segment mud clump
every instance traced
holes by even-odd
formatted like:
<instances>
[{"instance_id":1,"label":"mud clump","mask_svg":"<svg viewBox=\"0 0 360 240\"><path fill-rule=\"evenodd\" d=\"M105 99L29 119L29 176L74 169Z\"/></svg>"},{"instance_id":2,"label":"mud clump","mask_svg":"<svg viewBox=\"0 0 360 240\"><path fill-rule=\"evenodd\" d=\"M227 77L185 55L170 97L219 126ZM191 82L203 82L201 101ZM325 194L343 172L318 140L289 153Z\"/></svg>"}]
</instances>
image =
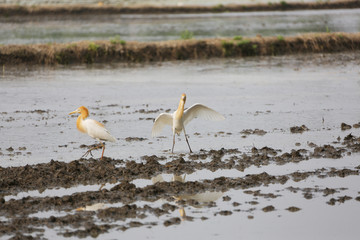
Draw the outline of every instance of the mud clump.
<instances>
[{"instance_id":1,"label":"mud clump","mask_svg":"<svg viewBox=\"0 0 360 240\"><path fill-rule=\"evenodd\" d=\"M315 146L314 151L311 155L316 158L330 158L337 159L342 157L342 153L345 151L342 149L337 149L333 146L329 145L323 145L325 146L316 147Z\"/></svg>"},{"instance_id":2,"label":"mud clump","mask_svg":"<svg viewBox=\"0 0 360 240\"><path fill-rule=\"evenodd\" d=\"M255 130L250 129L246 129L240 132L241 134L250 135L257 135L262 136L266 134L267 132L263 130L259 129L253 129Z\"/></svg>"},{"instance_id":3,"label":"mud clump","mask_svg":"<svg viewBox=\"0 0 360 240\"><path fill-rule=\"evenodd\" d=\"M344 203L344 202L352 199L352 197L348 196L345 195L345 196L338 197L337 199L333 198L332 198L326 203L332 206L334 206L337 202L340 203Z\"/></svg>"},{"instance_id":4,"label":"mud clump","mask_svg":"<svg viewBox=\"0 0 360 240\"><path fill-rule=\"evenodd\" d=\"M349 125L345 123L341 123L341 130L343 131L348 130L352 128L351 125Z\"/></svg>"},{"instance_id":5,"label":"mud clump","mask_svg":"<svg viewBox=\"0 0 360 240\"><path fill-rule=\"evenodd\" d=\"M125 141L129 142L136 141L143 141L147 140L147 138L137 137L128 137L124 139L126 140Z\"/></svg>"},{"instance_id":6,"label":"mud clump","mask_svg":"<svg viewBox=\"0 0 360 240\"><path fill-rule=\"evenodd\" d=\"M275 210L275 207L271 205L270 205L268 206L267 206L261 209L265 212L270 212Z\"/></svg>"},{"instance_id":7,"label":"mud clump","mask_svg":"<svg viewBox=\"0 0 360 240\"><path fill-rule=\"evenodd\" d=\"M329 195L331 195L337 192L336 189L325 188L323 192L324 195L323 196L325 197Z\"/></svg>"},{"instance_id":8,"label":"mud clump","mask_svg":"<svg viewBox=\"0 0 360 240\"><path fill-rule=\"evenodd\" d=\"M165 226L167 227L175 224L177 225L181 223L181 219L177 217L173 218L172 218L168 220L167 219L164 223L164 227Z\"/></svg>"},{"instance_id":9,"label":"mud clump","mask_svg":"<svg viewBox=\"0 0 360 240\"><path fill-rule=\"evenodd\" d=\"M290 132L293 133L303 133L305 131L309 131L309 129L304 125L300 125L302 126L296 126L290 127Z\"/></svg>"},{"instance_id":10,"label":"mud clump","mask_svg":"<svg viewBox=\"0 0 360 240\"><path fill-rule=\"evenodd\" d=\"M302 210L300 208L293 206L289 207L285 210L288 210L290 212L296 212Z\"/></svg>"},{"instance_id":11,"label":"mud clump","mask_svg":"<svg viewBox=\"0 0 360 240\"><path fill-rule=\"evenodd\" d=\"M230 201L231 199L232 198L228 196L224 196L223 199L223 201Z\"/></svg>"},{"instance_id":12,"label":"mud clump","mask_svg":"<svg viewBox=\"0 0 360 240\"><path fill-rule=\"evenodd\" d=\"M224 211L221 211L214 215L216 216L218 214L223 216L227 216L232 215L232 212L227 210L222 210Z\"/></svg>"}]
</instances>

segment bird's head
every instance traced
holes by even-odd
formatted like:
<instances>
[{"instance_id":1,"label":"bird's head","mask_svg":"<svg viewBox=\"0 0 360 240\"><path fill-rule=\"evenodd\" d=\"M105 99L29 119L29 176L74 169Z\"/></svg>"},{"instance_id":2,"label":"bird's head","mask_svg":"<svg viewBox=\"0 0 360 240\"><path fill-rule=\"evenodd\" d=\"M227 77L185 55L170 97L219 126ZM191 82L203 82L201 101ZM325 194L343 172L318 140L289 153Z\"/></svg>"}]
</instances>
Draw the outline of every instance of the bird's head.
<instances>
[{"instance_id":1,"label":"bird's head","mask_svg":"<svg viewBox=\"0 0 360 240\"><path fill-rule=\"evenodd\" d=\"M68 114L70 115L78 113L79 114L83 114L88 115L88 109L86 107L82 106L78 108L74 111Z\"/></svg>"},{"instance_id":2,"label":"bird's head","mask_svg":"<svg viewBox=\"0 0 360 240\"><path fill-rule=\"evenodd\" d=\"M185 102L186 102L186 94L184 92L181 96L181 100Z\"/></svg>"}]
</instances>

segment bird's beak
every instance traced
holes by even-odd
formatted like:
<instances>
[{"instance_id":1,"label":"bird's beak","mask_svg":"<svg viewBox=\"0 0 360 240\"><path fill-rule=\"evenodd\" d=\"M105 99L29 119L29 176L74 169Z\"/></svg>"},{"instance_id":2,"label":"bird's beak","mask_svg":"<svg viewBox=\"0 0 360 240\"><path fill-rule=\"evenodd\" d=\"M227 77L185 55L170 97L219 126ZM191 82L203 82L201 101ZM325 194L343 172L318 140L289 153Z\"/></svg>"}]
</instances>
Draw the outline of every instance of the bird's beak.
<instances>
[{"instance_id":1,"label":"bird's beak","mask_svg":"<svg viewBox=\"0 0 360 240\"><path fill-rule=\"evenodd\" d=\"M77 111L79 110L75 110L75 111L69 113L69 115L71 115L79 112Z\"/></svg>"}]
</instances>

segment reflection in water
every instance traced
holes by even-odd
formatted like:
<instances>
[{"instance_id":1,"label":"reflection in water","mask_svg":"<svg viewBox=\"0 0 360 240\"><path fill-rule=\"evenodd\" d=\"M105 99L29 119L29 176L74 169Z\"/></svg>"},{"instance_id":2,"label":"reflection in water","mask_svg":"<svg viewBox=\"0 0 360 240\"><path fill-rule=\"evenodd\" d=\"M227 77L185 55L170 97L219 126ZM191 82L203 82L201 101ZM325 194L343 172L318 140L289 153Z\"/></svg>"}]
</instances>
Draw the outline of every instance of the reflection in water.
<instances>
[{"instance_id":1,"label":"reflection in water","mask_svg":"<svg viewBox=\"0 0 360 240\"><path fill-rule=\"evenodd\" d=\"M204 191L206 192L189 195L187 194L173 196L176 200L179 207L179 212L182 220L186 220L186 213L184 207L185 206L179 204L180 201L193 200L197 203L195 204L187 203L192 206L196 208L200 208L206 205L205 203L214 202L218 200L223 194L223 192L209 191ZM184 176L174 174L171 180L172 181L185 182L186 176L186 174L182 175ZM151 179L154 184L158 182L164 182L163 176L161 174L156 176Z\"/></svg>"},{"instance_id":2,"label":"reflection in water","mask_svg":"<svg viewBox=\"0 0 360 240\"><path fill-rule=\"evenodd\" d=\"M104 203L95 203L97 204L89 205L88 205L84 207L80 207L75 210L78 211L95 211L108 208Z\"/></svg>"}]
</instances>

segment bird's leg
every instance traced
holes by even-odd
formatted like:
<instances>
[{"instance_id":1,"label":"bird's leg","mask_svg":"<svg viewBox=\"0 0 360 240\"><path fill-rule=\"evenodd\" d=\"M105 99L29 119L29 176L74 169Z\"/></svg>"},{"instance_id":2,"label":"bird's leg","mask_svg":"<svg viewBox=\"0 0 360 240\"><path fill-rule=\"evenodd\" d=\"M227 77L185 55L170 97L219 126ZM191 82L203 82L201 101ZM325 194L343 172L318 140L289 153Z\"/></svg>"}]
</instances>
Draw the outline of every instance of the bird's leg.
<instances>
[{"instance_id":1,"label":"bird's leg","mask_svg":"<svg viewBox=\"0 0 360 240\"><path fill-rule=\"evenodd\" d=\"M191 147L190 147L187 137L185 130L185 128L183 128L184 133L186 141L190 151L191 154L192 152Z\"/></svg>"},{"instance_id":2,"label":"bird's leg","mask_svg":"<svg viewBox=\"0 0 360 240\"><path fill-rule=\"evenodd\" d=\"M102 146L102 150L103 148L102 153L100 160L102 160L104 154L105 146L105 141L104 143L100 142Z\"/></svg>"},{"instance_id":3,"label":"bird's leg","mask_svg":"<svg viewBox=\"0 0 360 240\"><path fill-rule=\"evenodd\" d=\"M105 185L105 183L101 184L101 185L99 189L100 192L102 189Z\"/></svg>"},{"instance_id":4,"label":"bird's leg","mask_svg":"<svg viewBox=\"0 0 360 240\"><path fill-rule=\"evenodd\" d=\"M172 152L173 154L173 151L175 143L175 131L173 134L173 139Z\"/></svg>"},{"instance_id":5,"label":"bird's leg","mask_svg":"<svg viewBox=\"0 0 360 240\"><path fill-rule=\"evenodd\" d=\"M87 157L89 154L93 157L92 152L90 151L103 147L102 143L101 145L100 145L93 147L86 152L81 158Z\"/></svg>"}]
</instances>

